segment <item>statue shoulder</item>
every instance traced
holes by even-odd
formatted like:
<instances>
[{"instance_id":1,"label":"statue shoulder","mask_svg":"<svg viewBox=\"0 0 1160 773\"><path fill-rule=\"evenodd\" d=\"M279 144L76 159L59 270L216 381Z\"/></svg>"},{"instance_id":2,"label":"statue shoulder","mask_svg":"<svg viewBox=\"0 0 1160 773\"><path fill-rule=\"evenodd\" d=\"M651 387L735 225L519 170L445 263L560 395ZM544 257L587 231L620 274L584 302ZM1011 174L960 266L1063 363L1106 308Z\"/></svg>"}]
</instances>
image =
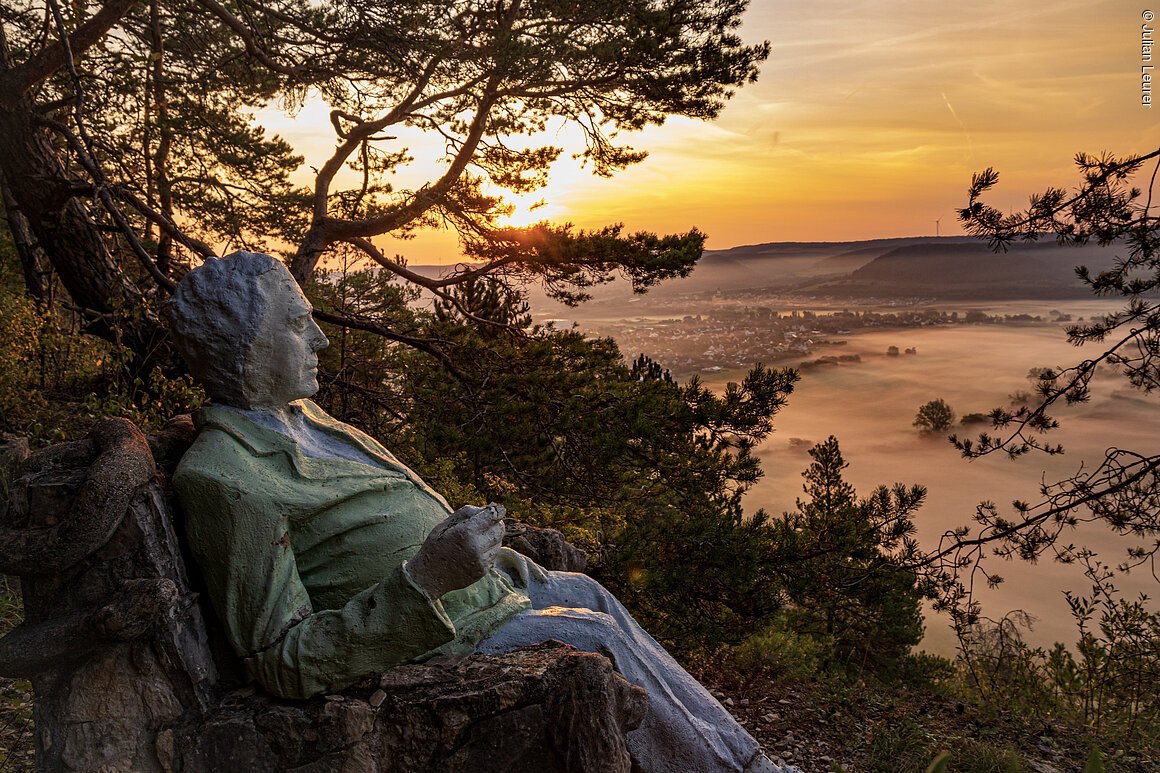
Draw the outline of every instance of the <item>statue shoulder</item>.
<instances>
[{"instance_id":1,"label":"statue shoulder","mask_svg":"<svg viewBox=\"0 0 1160 773\"><path fill-rule=\"evenodd\" d=\"M201 426L195 441L182 457L174 473L173 480L176 487L180 490L183 484L191 480L233 478L237 477L241 470L251 466L256 460L254 450L233 432L214 425Z\"/></svg>"}]
</instances>

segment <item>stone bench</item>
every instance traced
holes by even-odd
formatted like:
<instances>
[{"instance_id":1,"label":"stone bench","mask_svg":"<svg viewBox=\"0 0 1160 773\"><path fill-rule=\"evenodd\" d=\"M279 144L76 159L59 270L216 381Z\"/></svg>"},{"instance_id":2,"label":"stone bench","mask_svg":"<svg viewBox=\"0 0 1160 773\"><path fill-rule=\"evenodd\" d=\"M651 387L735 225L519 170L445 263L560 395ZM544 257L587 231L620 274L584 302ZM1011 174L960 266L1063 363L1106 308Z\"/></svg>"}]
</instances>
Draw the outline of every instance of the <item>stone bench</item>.
<instances>
[{"instance_id":1,"label":"stone bench","mask_svg":"<svg viewBox=\"0 0 1160 773\"><path fill-rule=\"evenodd\" d=\"M33 680L37 768L48 771L274 771L479 772L516 770L579 773L631 770L624 734L638 726L646 710L645 692L621 679L607 659L552 642L502 655L479 655L399 667L336 694L303 701L279 700L247 684L212 615L199 601L198 580L182 550L178 512L166 482L193 437L192 423L183 416L149 439L127 420L102 421L85 440L56 445L32 455L20 441L0 446L0 493L0 572L21 577L26 621L0 641L0 675ZM557 534L509 523L509 544L554 569L577 570L583 557Z\"/></svg>"}]
</instances>

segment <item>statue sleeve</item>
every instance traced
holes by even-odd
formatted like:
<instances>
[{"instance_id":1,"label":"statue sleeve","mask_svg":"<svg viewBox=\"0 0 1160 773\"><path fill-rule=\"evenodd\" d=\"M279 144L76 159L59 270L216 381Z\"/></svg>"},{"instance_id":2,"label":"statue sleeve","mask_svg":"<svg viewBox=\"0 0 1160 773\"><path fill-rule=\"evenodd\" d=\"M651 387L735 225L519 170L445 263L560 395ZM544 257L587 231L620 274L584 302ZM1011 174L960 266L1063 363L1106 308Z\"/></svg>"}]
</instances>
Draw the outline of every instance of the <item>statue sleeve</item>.
<instances>
[{"instance_id":1,"label":"statue sleeve","mask_svg":"<svg viewBox=\"0 0 1160 773\"><path fill-rule=\"evenodd\" d=\"M456 630L439 601L432 601L397 567L376 584L355 595L341 608L315 611L297 570L286 514L277 506L279 481L259 460L238 458L210 473L180 468L174 482L187 517L187 530L195 558L202 569L213 606L224 623L233 648L245 661L250 674L274 695L297 699L344 688L357 680L419 656L454 639Z\"/></svg>"}]
</instances>

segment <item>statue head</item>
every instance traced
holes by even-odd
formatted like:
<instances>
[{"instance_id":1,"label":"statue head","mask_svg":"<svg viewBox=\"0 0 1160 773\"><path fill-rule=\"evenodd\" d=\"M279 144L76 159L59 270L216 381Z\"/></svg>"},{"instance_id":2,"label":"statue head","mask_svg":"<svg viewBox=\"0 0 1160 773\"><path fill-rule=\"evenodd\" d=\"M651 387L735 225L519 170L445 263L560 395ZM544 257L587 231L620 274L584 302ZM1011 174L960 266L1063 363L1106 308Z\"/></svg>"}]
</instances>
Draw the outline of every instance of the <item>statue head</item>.
<instances>
[{"instance_id":1,"label":"statue head","mask_svg":"<svg viewBox=\"0 0 1160 773\"><path fill-rule=\"evenodd\" d=\"M167 307L174 340L195 379L203 384L213 401L242 408L277 408L292 400L313 395L318 389L316 352L328 345L328 341L313 319L310 305L284 264L269 255L239 251L220 259L210 259L183 277Z\"/></svg>"}]
</instances>

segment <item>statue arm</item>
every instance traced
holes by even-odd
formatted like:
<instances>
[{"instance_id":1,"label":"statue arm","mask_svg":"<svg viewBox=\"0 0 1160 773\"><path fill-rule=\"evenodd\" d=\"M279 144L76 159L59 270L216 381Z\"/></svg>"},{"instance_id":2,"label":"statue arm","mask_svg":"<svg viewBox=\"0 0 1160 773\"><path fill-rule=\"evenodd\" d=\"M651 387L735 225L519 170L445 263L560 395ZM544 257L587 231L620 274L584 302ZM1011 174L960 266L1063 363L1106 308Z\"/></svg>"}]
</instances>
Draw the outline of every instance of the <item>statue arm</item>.
<instances>
[{"instance_id":1,"label":"statue arm","mask_svg":"<svg viewBox=\"0 0 1160 773\"><path fill-rule=\"evenodd\" d=\"M431 601L398 566L379 582L352 597L341 609L314 610L299 575L285 514L278 512L276 497L262 493L277 485L254 459L238 460L244 468L231 470L230 478L180 470L175 483L188 518L187 529L195 557L203 572L215 610L222 619L233 647L245 660L250 673L269 691L282 697L301 698L342 688L359 679L421 655L455 638L455 628L438 601Z\"/></svg>"}]
</instances>

